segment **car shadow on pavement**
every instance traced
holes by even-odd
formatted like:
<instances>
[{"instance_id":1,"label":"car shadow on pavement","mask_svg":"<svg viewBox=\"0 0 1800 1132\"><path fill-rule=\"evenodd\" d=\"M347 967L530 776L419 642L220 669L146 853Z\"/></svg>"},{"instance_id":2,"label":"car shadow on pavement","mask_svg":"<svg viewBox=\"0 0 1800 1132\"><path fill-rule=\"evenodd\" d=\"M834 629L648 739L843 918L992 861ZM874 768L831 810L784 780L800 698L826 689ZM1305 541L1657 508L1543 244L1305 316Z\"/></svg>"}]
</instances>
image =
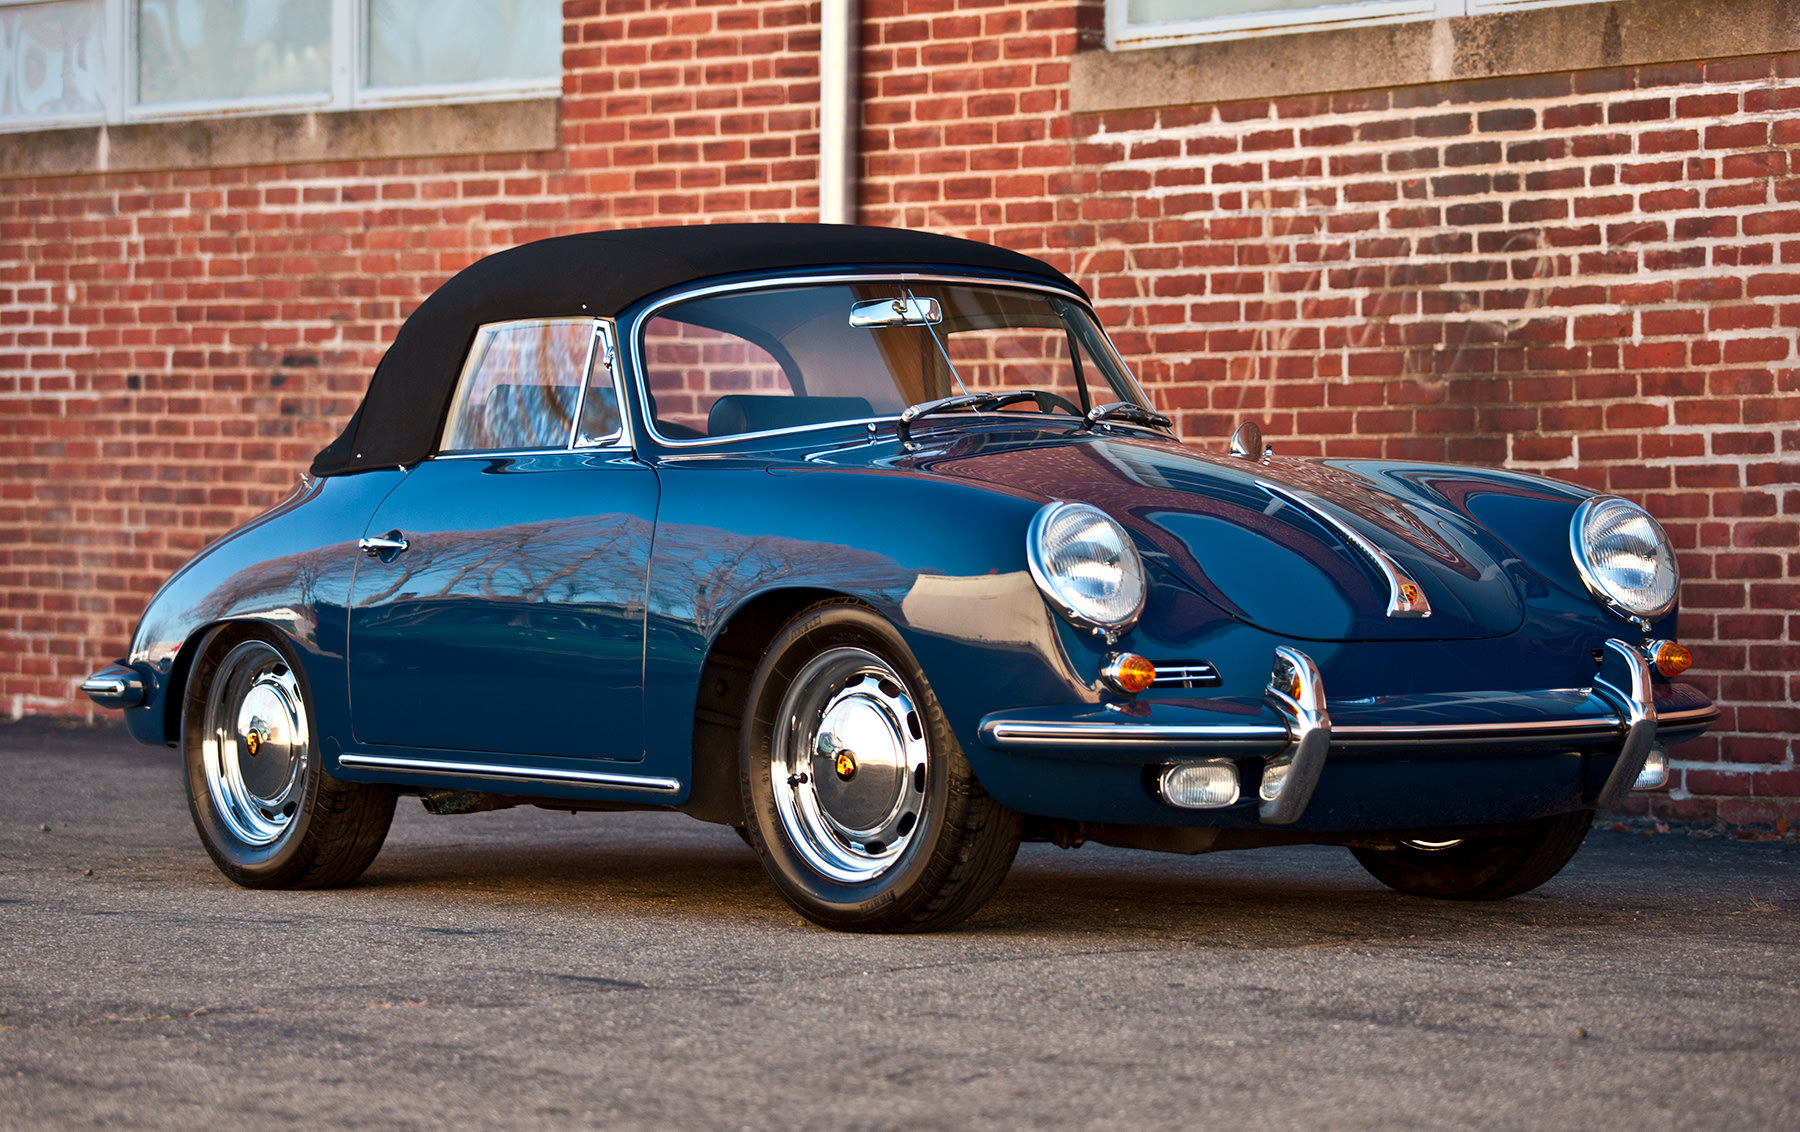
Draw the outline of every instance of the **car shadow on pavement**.
<instances>
[{"instance_id":1,"label":"car shadow on pavement","mask_svg":"<svg viewBox=\"0 0 1800 1132\"><path fill-rule=\"evenodd\" d=\"M1492 903L1436 901L1393 893L1365 876L1344 851L1320 846L1195 858L1103 849L1075 853L1029 845L990 904L953 934L1126 941L1132 938L1231 949L1284 949L1435 940L1516 929L1602 930L1609 913L1558 898L1555 884L1528 896ZM725 829L631 814L635 826L619 844L600 827L576 845L564 833L466 841L455 835L415 840L384 853L351 892L429 903L440 898L543 913L601 910L601 914L723 924L741 920L799 922L773 892L754 855Z\"/></svg>"}]
</instances>

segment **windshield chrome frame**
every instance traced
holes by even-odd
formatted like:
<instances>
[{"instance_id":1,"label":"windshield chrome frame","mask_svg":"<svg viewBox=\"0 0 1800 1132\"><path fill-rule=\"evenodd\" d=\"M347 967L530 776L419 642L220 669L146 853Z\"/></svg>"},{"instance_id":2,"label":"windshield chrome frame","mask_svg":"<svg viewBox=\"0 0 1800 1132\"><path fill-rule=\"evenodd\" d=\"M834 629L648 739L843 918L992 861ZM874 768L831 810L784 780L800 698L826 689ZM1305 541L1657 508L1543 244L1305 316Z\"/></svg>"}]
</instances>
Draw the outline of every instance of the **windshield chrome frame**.
<instances>
[{"instance_id":1,"label":"windshield chrome frame","mask_svg":"<svg viewBox=\"0 0 1800 1132\"><path fill-rule=\"evenodd\" d=\"M1037 292L1061 298L1078 306L1090 319L1110 357L1109 361L1124 375L1143 406L1155 410L1147 393L1120 355L1090 303L1080 292L1049 283L979 275L940 273L855 271L836 274L827 271L726 282L677 291L640 310L616 341L615 351L630 353L633 372L631 382L639 411L644 414L645 433L660 447L685 450L734 443L748 439L786 435L826 428L875 425L899 421L898 413L735 434L728 436L684 439L666 438L656 430L649 403L642 346L642 329L649 320L667 308L689 300L739 291L764 290L811 284L843 284L864 282L923 283L984 286ZM1038 417L1055 415L1023 413L1015 416ZM1077 424L1080 417L1062 417Z\"/></svg>"}]
</instances>

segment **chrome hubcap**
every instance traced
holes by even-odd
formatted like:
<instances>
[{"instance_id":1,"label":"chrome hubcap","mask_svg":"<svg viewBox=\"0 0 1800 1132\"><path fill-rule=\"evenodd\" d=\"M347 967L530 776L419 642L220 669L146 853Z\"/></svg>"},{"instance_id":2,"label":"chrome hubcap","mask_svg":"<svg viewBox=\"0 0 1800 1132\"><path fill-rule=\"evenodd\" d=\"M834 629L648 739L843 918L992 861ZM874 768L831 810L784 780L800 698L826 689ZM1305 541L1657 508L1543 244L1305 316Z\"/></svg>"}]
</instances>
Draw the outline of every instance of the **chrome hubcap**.
<instances>
[{"instance_id":1,"label":"chrome hubcap","mask_svg":"<svg viewBox=\"0 0 1800 1132\"><path fill-rule=\"evenodd\" d=\"M829 650L810 660L799 672L784 697L773 740L772 768L776 810L788 839L814 869L832 879L850 884L870 880L891 866L921 834L930 759L922 722L906 684L888 663L865 649L845 647Z\"/></svg>"},{"instance_id":2,"label":"chrome hubcap","mask_svg":"<svg viewBox=\"0 0 1800 1132\"><path fill-rule=\"evenodd\" d=\"M235 837L251 846L267 846L279 840L288 830L297 812L311 753L306 718L297 679L277 649L259 640L234 646L221 663L206 701L202 758L207 787L216 812Z\"/></svg>"}]
</instances>

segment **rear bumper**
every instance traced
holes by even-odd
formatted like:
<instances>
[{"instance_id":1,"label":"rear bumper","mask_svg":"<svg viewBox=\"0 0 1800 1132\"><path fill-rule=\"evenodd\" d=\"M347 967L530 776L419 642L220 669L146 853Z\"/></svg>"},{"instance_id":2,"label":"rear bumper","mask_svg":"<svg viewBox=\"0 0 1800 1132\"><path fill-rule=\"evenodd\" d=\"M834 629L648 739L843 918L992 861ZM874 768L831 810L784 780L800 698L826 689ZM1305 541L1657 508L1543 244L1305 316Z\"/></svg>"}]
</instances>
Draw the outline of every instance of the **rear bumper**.
<instances>
[{"instance_id":1,"label":"rear bumper","mask_svg":"<svg viewBox=\"0 0 1800 1132\"><path fill-rule=\"evenodd\" d=\"M1083 820L1322 831L1422 827L1528 820L1574 809L1617 806L1631 789L1653 747L1701 735L1720 713L1702 693L1686 685L1654 685L1642 655L1621 641L1610 641L1593 687L1522 692L1499 691L1330 700L1306 655L1287 648L1299 689L1266 692L1262 701L1211 699L1155 700L998 713L981 720L978 737L999 764L991 790L1017 809ZM1163 768L1188 761L1229 762L1237 768L1243 795L1234 805L1207 810L1181 810L1158 799L1153 784ZM1258 790L1274 766L1282 768L1280 792L1272 797ZM1086 784L1073 792L1057 786L1073 780Z\"/></svg>"},{"instance_id":2,"label":"rear bumper","mask_svg":"<svg viewBox=\"0 0 1800 1132\"><path fill-rule=\"evenodd\" d=\"M146 684L143 675L123 661L118 661L96 672L83 681L79 688L95 705L110 709L127 708L143 703L146 695Z\"/></svg>"}]
</instances>

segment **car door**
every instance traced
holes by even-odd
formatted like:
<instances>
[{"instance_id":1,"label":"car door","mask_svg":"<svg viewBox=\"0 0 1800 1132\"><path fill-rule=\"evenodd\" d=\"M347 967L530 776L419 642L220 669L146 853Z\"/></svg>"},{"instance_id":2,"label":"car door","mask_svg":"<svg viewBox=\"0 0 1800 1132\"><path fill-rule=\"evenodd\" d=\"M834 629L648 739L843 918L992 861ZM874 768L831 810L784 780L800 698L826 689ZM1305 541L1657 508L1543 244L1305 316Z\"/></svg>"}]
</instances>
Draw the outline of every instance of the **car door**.
<instances>
[{"instance_id":1,"label":"car door","mask_svg":"<svg viewBox=\"0 0 1800 1132\"><path fill-rule=\"evenodd\" d=\"M437 455L418 464L375 511L353 583L348 648L352 725L357 744L563 758L633 760L642 759L644 586L658 496L656 474L634 458L618 410L608 326L593 319L551 319L483 325L465 363Z\"/></svg>"}]
</instances>

